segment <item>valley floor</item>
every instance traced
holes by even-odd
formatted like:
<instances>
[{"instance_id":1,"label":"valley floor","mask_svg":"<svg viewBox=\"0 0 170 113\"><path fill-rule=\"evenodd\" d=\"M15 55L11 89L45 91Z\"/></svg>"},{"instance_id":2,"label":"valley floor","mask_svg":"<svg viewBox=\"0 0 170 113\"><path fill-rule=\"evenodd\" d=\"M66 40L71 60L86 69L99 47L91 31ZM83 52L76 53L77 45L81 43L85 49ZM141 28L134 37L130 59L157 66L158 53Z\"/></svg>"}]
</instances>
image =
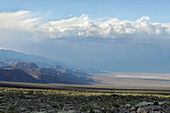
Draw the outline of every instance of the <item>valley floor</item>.
<instances>
[{"instance_id":1,"label":"valley floor","mask_svg":"<svg viewBox=\"0 0 170 113\"><path fill-rule=\"evenodd\" d=\"M100 86L112 86L116 87L117 86L124 87L128 87L145 88L153 88L166 89L166 88L170 89L170 74L168 73L120 73L112 72L108 73L96 74L90 77L98 82L94 84Z\"/></svg>"}]
</instances>

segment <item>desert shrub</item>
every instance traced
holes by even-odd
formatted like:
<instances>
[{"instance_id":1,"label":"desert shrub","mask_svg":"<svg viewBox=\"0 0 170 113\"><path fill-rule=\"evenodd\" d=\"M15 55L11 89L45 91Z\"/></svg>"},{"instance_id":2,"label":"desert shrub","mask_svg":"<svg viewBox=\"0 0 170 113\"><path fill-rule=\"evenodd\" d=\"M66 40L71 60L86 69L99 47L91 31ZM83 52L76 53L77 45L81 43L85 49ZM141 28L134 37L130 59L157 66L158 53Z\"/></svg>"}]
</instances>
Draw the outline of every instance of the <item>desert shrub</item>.
<instances>
[{"instance_id":1,"label":"desert shrub","mask_svg":"<svg viewBox=\"0 0 170 113\"><path fill-rule=\"evenodd\" d=\"M168 100L170 104L170 96L168 99Z\"/></svg>"},{"instance_id":2,"label":"desert shrub","mask_svg":"<svg viewBox=\"0 0 170 113\"><path fill-rule=\"evenodd\" d=\"M94 108L91 107L89 113L95 113Z\"/></svg>"},{"instance_id":3,"label":"desert shrub","mask_svg":"<svg viewBox=\"0 0 170 113\"><path fill-rule=\"evenodd\" d=\"M88 111L90 108L88 105L85 105L81 107L81 111L84 112Z\"/></svg>"},{"instance_id":4,"label":"desert shrub","mask_svg":"<svg viewBox=\"0 0 170 113\"><path fill-rule=\"evenodd\" d=\"M58 109L59 107L59 105L55 103L50 102L48 103L51 107L56 108Z\"/></svg>"},{"instance_id":5,"label":"desert shrub","mask_svg":"<svg viewBox=\"0 0 170 113\"><path fill-rule=\"evenodd\" d=\"M17 109L16 110L17 106L15 105L10 105L7 110L8 110L8 113L19 113Z\"/></svg>"},{"instance_id":6,"label":"desert shrub","mask_svg":"<svg viewBox=\"0 0 170 113\"><path fill-rule=\"evenodd\" d=\"M34 91L32 89L31 91L27 91L28 96L29 95L33 95L34 93Z\"/></svg>"},{"instance_id":7,"label":"desert shrub","mask_svg":"<svg viewBox=\"0 0 170 113\"><path fill-rule=\"evenodd\" d=\"M18 91L15 92L16 95L17 93L17 97L20 98L24 98L25 97L23 91L18 90Z\"/></svg>"},{"instance_id":8,"label":"desert shrub","mask_svg":"<svg viewBox=\"0 0 170 113\"><path fill-rule=\"evenodd\" d=\"M119 108L121 106L119 104L115 103L113 103L113 105L115 108Z\"/></svg>"},{"instance_id":9,"label":"desert shrub","mask_svg":"<svg viewBox=\"0 0 170 113\"><path fill-rule=\"evenodd\" d=\"M5 113L5 112L0 110L0 113Z\"/></svg>"}]
</instances>

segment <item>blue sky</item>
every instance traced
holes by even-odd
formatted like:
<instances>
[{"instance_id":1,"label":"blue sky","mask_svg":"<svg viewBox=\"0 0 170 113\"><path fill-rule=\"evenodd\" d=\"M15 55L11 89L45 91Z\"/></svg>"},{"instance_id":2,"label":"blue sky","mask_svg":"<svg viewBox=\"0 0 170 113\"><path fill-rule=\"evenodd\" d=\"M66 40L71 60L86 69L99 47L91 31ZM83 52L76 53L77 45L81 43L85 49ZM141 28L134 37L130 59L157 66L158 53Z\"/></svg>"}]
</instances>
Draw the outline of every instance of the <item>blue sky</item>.
<instances>
[{"instance_id":1,"label":"blue sky","mask_svg":"<svg viewBox=\"0 0 170 113\"><path fill-rule=\"evenodd\" d=\"M150 22L159 22L164 23L169 22L170 18L170 14L169 13L170 9L169 4L170 6L170 1L168 0L0 0L0 11L3 12L10 11L27 10L35 12L40 12L41 17L42 16L47 16L49 17L45 19L53 20L67 18L69 18L69 15L78 16L82 14L87 14L92 18L98 18L111 17L118 18L121 20L135 20L140 17L144 16L148 16L151 18Z\"/></svg>"},{"instance_id":2,"label":"blue sky","mask_svg":"<svg viewBox=\"0 0 170 113\"><path fill-rule=\"evenodd\" d=\"M44 56L68 63L73 65L94 67L101 70L123 72L170 72L170 23L170 1L168 0L83 0L10 0L0 0L0 48L11 49L25 53Z\"/></svg>"}]
</instances>

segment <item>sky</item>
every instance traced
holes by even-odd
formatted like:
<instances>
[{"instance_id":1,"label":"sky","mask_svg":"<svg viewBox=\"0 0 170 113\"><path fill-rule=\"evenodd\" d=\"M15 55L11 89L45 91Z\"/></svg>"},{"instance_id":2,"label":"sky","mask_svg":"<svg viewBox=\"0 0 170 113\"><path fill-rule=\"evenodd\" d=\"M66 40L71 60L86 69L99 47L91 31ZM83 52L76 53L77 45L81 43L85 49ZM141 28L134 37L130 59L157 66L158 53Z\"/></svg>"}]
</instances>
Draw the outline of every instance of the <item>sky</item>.
<instances>
[{"instance_id":1,"label":"sky","mask_svg":"<svg viewBox=\"0 0 170 113\"><path fill-rule=\"evenodd\" d=\"M169 13L170 7L169 8L170 1L168 0L116 0L66 0L16 0L0 0L0 11L3 12L9 12L13 11L26 10L40 13L40 15L45 16L49 15L49 17L45 17L44 19L54 20L58 19L69 18L70 15L75 16L79 16L82 14L87 14L92 18L106 18L110 17L113 18L118 18L121 20L133 20L133 21L140 17L144 16L148 16L152 18L151 22L159 22L164 23L169 22L170 17Z\"/></svg>"},{"instance_id":2,"label":"sky","mask_svg":"<svg viewBox=\"0 0 170 113\"><path fill-rule=\"evenodd\" d=\"M87 66L96 68L102 70L120 72L169 72L170 68L170 27L170 13L169 15L170 7L169 8L170 0L141 0L143 1L135 0L88 0L84 1L80 0L10 0L0 0L0 48L5 48L23 52L25 53L44 56L78 66Z\"/></svg>"}]
</instances>

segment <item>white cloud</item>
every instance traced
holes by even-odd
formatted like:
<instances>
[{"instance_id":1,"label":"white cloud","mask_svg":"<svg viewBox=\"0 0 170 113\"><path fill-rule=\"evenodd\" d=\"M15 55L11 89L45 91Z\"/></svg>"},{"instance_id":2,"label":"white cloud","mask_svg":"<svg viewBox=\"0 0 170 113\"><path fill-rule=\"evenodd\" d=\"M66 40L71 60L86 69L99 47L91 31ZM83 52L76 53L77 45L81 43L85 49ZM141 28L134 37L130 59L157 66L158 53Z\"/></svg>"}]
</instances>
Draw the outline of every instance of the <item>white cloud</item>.
<instances>
[{"instance_id":1,"label":"white cloud","mask_svg":"<svg viewBox=\"0 0 170 113\"><path fill-rule=\"evenodd\" d=\"M148 16L144 16L138 19L137 20L138 23L140 23L147 20L151 20L150 19Z\"/></svg>"},{"instance_id":2,"label":"white cloud","mask_svg":"<svg viewBox=\"0 0 170 113\"><path fill-rule=\"evenodd\" d=\"M28 11L19 11L17 12L9 12L5 13L7 12L0 13L0 28L15 28L28 29L26 28L30 29L30 27L34 27L35 28L36 23L41 19L39 18L32 18L32 13Z\"/></svg>"},{"instance_id":3,"label":"white cloud","mask_svg":"<svg viewBox=\"0 0 170 113\"><path fill-rule=\"evenodd\" d=\"M130 38L163 38L169 38L170 36L170 23L163 23L165 24L157 23L153 23L145 22L150 19L148 16L144 16L136 20L137 21L120 20L116 18L100 19L98 19L94 20L90 19L88 15L83 14L79 17L70 17L69 19L65 19L54 21L50 21L45 23L41 23L41 19L44 19L39 17L35 17L34 13L27 11L19 11L17 12L4 12L0 13L0 32L1 34L0 39L5 38L7 39L5 40L11 39L11 36L16 37L18 39L22 38L22 40L26 39L27 40L38 41L44 38L77 38L81 37L82 38L91 37L109 39Z\"/></svg>"},{"instance_id":4,"label":"white cloud","mask_svg":"<svg viewBox=\"0 0 170 113\"><path fill-rule=\"evenodd\" d=\"M17 12L6 12L0 13L0 31L1 37L0 35L1 42L4 41L12 41L10 42L17 40L31 40L35 41L40 40L42 35L41 36L42 31L39 27L41 26L40 21L41 23L41 18L39 17L34 17L35 13L33 13L29 11L19 11Z\"/></svg>"},{"instance_id":5,"label":"white cloud","mask_svg":"<svg viewBox=\"0 0 170 113\"><path fill-rule=\"evenodd\" d=\"M88 16L83 14L79 17L74 17L69 19L65 19L56 21L52 21L45 24L41 26L44 31L46 31L48 35L49 34L51 38L73 37L92 37L107 38L111 39L118 38L161 38L168 38L166 37L170 35L170 31L166 30L170 28L170 26L166 26L161 24L162 23L148 23L145 21L150 19L148 18L150 17L144 16L140 18L135 21L124 21L119 20L116 18L112 18L103 20L101 19L91 20Z\"/></svg>"}]
</instances>

